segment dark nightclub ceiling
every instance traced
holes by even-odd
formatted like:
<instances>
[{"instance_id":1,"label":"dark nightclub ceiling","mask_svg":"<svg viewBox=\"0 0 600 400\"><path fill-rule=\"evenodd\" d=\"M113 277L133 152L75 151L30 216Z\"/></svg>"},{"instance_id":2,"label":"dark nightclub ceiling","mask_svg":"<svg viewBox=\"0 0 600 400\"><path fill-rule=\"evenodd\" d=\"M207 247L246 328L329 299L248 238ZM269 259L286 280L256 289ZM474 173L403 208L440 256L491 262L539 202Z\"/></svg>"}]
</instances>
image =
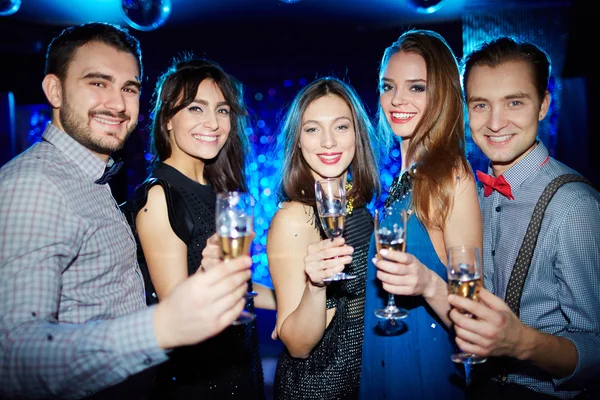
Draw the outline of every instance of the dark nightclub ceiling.
<instances>
[{"instance_id":1,"label":"dark nightclub ceiling","mask_svg":"<svg viewBox=\"0 0 600 400\"><path fill-rule=\"evenodd\" d=\"M185 25L191 25L218 20L301 20L307 23L343 19L368 25L385 25L443 21L460 19L463 12L470 10L497 10L511 8L547 7L570 3L568 0L21 0L3 0L4 4L14 4L18 9L10 18L23 21L48 24L67 25L96 20L121 24L128 21L123 9L138 11L143 8L155 17L158 26L171 27Z\"/></svg>"}]
</instances>

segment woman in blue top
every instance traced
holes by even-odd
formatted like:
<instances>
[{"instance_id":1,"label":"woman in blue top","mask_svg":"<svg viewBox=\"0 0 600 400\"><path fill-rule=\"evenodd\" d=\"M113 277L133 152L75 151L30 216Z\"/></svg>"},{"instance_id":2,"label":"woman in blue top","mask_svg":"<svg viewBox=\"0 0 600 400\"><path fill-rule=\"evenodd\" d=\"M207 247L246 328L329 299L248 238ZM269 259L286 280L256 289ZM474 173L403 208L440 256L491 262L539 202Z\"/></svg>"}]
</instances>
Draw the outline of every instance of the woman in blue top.
<instances>
[{"instance_id":1,"label":"woman in blue top","mask_svg":"<svg viewBox=\"0 0 600 400\"><path fill-rule=\"evenodd\" d=\"M454 350L448 313L445 255L447 248L459 245L472 245L481 248L482 240L481 216L474 178L464 153L464 133L463 100L456 58L446 42L437 32L411 29L385 50L380 69L379 129L389 145L394 138L401 140L402 170L391 185L386 206L410 209L407 227L407 252L380 251L381 260L375 260L376 250L372 239L368 258L364 336L360 396L365 399L463 399L465 387L464 368L451 362L450 355ZM376 317L373 311L386 305L388 292L395 294L398 306L409 310L408 318L394 324Z\"/></svg>"}]
</instances>

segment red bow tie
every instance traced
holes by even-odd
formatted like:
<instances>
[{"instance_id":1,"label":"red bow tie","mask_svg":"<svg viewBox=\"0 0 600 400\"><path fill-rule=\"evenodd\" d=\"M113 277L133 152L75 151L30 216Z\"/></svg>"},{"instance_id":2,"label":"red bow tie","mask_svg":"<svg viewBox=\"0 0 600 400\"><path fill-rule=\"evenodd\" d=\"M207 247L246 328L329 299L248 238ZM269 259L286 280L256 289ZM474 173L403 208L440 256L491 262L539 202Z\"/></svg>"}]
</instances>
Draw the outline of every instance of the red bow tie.
<instances>
[{"instance_id":1,"label":"red bow tie","mask_svg":"<svg viewBox=\"0 0 600 400\"><path fill-rule=\"evenodd\" d=\"M495 190L510 200L514 200L514 199L510 185L502 175L496 178L493 177L480 171L476 171L477 179L483 184L484 188L484 194L486 197L492 194L493 191Z\"/></svg>"}]
</instances>

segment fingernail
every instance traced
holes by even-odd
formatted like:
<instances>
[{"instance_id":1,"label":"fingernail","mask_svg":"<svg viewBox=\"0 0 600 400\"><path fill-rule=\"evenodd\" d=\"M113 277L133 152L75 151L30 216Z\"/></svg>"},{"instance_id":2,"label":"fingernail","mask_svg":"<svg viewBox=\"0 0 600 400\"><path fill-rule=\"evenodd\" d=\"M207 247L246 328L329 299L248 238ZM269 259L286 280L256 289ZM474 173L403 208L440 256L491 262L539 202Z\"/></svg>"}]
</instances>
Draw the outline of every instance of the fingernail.
<instances>
[{"instance_id":1,"label":"fingernail","mask_svg":"<svg viewBox=\"0 0 600 400\"><path fill-rule=\"evenodd\" d=\"M385 256L388 254L388 250L386 249L382 249L379 251L380 255Z\"/></svg>"},{"instance_id":2,"label":"fingernail","mask_svg":"<svg viewBox=\"0 0 600 400\"><path fill-rule=\"evenodd\" d=\"M375 257L372 258L372 263L375 264L377 263L378 259Z\"/></svg>"}]
</instances>

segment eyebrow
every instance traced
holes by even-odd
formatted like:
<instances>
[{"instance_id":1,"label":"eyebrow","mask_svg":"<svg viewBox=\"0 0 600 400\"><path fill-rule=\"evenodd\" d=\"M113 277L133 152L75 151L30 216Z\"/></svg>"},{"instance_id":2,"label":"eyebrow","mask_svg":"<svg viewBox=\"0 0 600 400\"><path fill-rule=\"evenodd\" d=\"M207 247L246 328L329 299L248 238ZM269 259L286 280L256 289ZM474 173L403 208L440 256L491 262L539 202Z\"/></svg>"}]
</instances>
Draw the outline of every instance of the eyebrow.
<instances>
[{"instance_id":1,"label":"eyebrow","mask_svg":"<svg viewBox=\"0 0 600 400\"><path fill-rule=\"evenodd\" d=\"M97 72L91 72L87 74L81 79L99 79L107 81L113 83L115 82L115 78L113 76ZM138 90L141 89L141 84L138 82L134 80L127 80L123 86L123 87L127 87L132 86L136 87Z\"/></svg>"},{"instance_id":2,"label":"eyebrow","mask_svg":"<svg viewBox=\"0 0 600 400\"><path fill-rule=\"evenodd\" d=\"M209 104L210 103L205 100L201 99L195 99L191 102L193 103L197 103L203 105L208 106ZM216 104L217 107L224 106L229 106L229 103L226 101L221 101Z\"/></svg>"},{"instance_id":3,"label":"eyebrow","mask_svg":"<svg viewBox=\"0 0 600 400\"><path fill-rule=\"evenodd\" d=\"M422 82L426 83L426 80L424 79L420 79L420 78L418 79L410 79L405 81L405 82L412 83L418 83ZM387 82L394 82L393 80L389 78L384 77L383 76L382 81Z\"/></svg>"},{"instance_id":4,"label":"eyebrow","mask_svg":"<svg viewBox=\"0 0 600 400\"><path fill-rule=\"evenodd\" d=\"M352 119L349 117L345 116L341 116L336 118L331 122L334 123L342 119L349 120L347 121L352 122ZM303 121L302 126L303 126L310 123L321 124L321 122L314 120L308 120L304 122Z\"/></svg>"},{"instance_id":5,"label":"eyebrow","mask_svg":"<svg viewBox=\"0 0 600 400\"><path fill-rule=\"evenodd\" d=\"M502 98L503 100L526 99L531 99L531 97L529 94L522 92L518 92L511 94L507 95ZM473 96L469 96L468 101L469 103L474 102L486 102L489 100L488 99L481 97Z\"/></svg>"},{"instance_id":6,"label":"eyebrow","mask_svg":"<svg viewBox=\"0 0 600 400\"><path fill-rule=\"evenodd\" d=\"M531 97L529 94L522 92L516 92L518 93L511 94L504 97L504 98L508 100L515 99L520 99L524 98L531 99Z\"/></svg>"}]
</instances>

